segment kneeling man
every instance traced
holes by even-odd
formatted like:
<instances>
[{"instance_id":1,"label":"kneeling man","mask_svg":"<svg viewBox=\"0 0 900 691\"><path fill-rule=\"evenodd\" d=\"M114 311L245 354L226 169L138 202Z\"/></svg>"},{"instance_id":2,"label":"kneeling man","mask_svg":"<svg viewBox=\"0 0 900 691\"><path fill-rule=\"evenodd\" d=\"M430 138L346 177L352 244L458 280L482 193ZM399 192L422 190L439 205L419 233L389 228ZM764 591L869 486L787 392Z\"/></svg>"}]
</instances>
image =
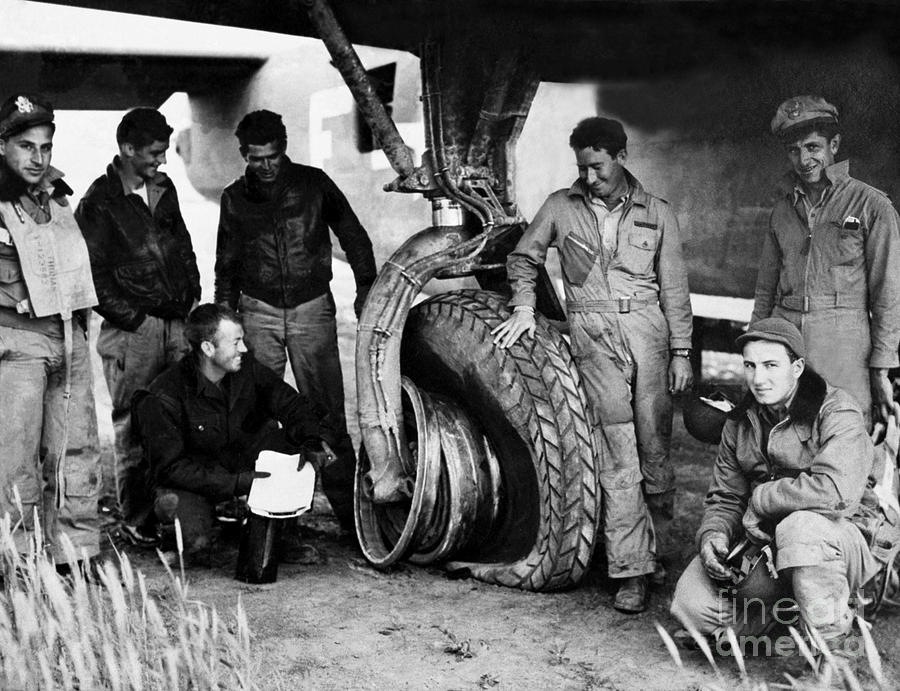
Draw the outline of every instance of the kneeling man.
<instances>
[{"instance_id":1,"label":"kneeling man","mask_svg":"<svg viewBox=\"0 0 900 691\"><path fill-rule=\"evenodd\" d=\"M766 602L768 609L750 620L720 583L730 583L730 568L724 561L729 552L744 536L756 543L771 543L775 553L775 569L792 593L803 627L816 629L833 650L840 649L853 624L851 594L877 572L876 563L860 530L849 520L860 505L873 462L873 449L859 405L849 393L831 386L804 363L805 347L801 334L793 324L781 318L765 318L736 340L743 353L745 378L750 392L744 402L731 413L724 427L698 538L699 553L679 579L671 609L674 615L703 634L717 638L730 626L738 636L755 637L766 632L775 602Z\"/></svg>"},{"instance_id":2,"label":"kneeling man","mask_svg":"<svg viewBox=\"0 0 900 691\"><path fill-rule=\"evenodd\" d=\"M301 452L303 457L319 465L334 457L326 440L331 432L322 428L311 404L268 368L258 363L245 346L240 318L229 307L207 303L191 311L184 331L193 351L156 378L148 388L135 395L134 409L155 492L155 514L165 524L179 518L187 561L204 561L211 541L215 504L248 494L254 477L254 463L261 449L293 454Z\"/></svg>"}]
</instances>

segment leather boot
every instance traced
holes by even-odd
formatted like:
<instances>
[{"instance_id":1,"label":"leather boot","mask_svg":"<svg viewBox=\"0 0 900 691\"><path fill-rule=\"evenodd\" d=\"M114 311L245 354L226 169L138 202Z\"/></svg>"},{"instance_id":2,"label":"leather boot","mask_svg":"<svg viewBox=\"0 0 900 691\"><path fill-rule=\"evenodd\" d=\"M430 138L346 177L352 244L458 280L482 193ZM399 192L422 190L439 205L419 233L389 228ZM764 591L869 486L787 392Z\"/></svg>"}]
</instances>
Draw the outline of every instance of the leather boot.
<instances>
[{"instance_id":1,"label":"leather boot","mask_svg":"<svg viewBox=\"0 0 900 691\"><path fill-rule=\"evenodd\" d=\"M620 612L632 614L642 612L646 609L648 600L648 586L646 576L640 575L623 579L615 597L614 604L614 608Z\"/></svg>"}]
</instances>

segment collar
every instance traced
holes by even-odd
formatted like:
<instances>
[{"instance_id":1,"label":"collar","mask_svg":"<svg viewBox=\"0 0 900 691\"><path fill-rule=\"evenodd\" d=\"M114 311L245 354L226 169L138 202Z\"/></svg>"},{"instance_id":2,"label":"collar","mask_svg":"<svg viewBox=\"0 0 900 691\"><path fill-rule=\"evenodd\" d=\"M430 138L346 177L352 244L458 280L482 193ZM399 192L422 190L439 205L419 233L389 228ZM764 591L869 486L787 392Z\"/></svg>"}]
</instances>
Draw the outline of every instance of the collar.
<instances>
[{"instance_id":1,"label":"collar","mask_svg":"<svg viewBox=\"0 0 900 691\"><path fill-rule=\"evenodd\" d=\"M134 191L127 183L121 171L121 159L117 154L107 168L107 176L110 189L115 196L126 196ZM144 183L148 188L148 193L151 186L162 188L172 187L174 185L165 173L158 171L152 180Z\"/></svg>"},{"instance_id":2,"label":"collar","mask_svg":"<svg viewBox=\"0 0 900 691\"><path fill-rule=\"evenodd\" d=\"M825 174L831 186L840 186L850 179L849 170L849 160L845 160L833 164L825 169ZM782 187L788 195L792 195L793 203L797 204L802 196L806 196L805 192L802 188L799 178L794 171L787 172L782 180Z\"/></svg>"},{"instance_id":3,"label":"collar","mask_svg":"<svg viewBox=\"0 0 900 691\"><path fill-rule=\"evenodd\" d=\"M818 415L827 393L827 385L824 379L816 372L807 366L801 376L792 400L788 407L788 417L793 425L797 428L797 433L803 441L808 440L812 434L812 428ZM729 418L738 420L751 415L761 416L761 407L749 391L738 406L728 414Z\"/></svg>"},{"instance_id":4,"label":"collar","mask_svg":"<svg viewBox=\"0 0 900 691\"><path fill-rule=\"evenodd\" d=\"M27 194L28 189L23 180L11 172L2 159L0 159L0 201L7 202L12 202L21 198L23 194ZM63 179L64 173L54 167L50 166L36 187L47 191L52 198L72 195L73 191Z\"/></svg>"},{"instance_id":5,"label":"collar","mask_svg":"<svg viewBox=\"0 0 900 691\"><path fill-rule=\"evenodd\" d=\"M644 189L640 182L626 169L624 169L625 178L628 184L629 191L627 196L626 205L630 204L645 207L649 207L650 195ZM577 178L568 191L568 196L580 196L588 203L590 203L590 194L581 178Z\"/></svg>"}]
</instances>

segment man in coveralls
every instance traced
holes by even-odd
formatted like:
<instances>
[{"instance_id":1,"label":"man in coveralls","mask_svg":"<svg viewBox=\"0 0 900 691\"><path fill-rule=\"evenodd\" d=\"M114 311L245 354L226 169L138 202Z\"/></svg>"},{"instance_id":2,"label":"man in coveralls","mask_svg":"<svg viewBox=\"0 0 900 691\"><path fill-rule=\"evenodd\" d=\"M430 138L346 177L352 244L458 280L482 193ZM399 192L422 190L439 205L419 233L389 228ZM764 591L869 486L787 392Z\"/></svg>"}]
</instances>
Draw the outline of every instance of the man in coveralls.
<instances>
[{"instance_id":1,"label":"man in coveralls","mask_svg":"<svg viewBox=\"0 0 900 691\"><path fill-rule=\"evenodd\" d=\"M578 123L570 138L580 176L570 188L554 192L544 203L508 260L508 273L512 289L513 315L494 330L496 345L507 348L525 332L534 333L535 278L551 244L558 247L563 274L573 354L588 396L594 423L604 446L603 465L600 473L609 575L621 581L613 606L628 614L645 610L647 601L647 576L656 570L656 537L649 509L671 518L674 495L674 474L669 462L673 394L687 390L692 382L690 355L692 316L677 220L666 202L649 194L624 166L627 158L625 132L620 122L595 116Z\"/></svg>"},{"instance_id":2,"label":"man in coveralls","mask_svg":"<svg viewBox=\"0 0 900 691\"><path fill-rule=\"evenodd\" d=\"M35 531L35 512L42 525L44 541L57 564L71 562L59 539L64 532L74 545L76 561L99 555L99 525L97 511L101 474L100 453L86 330L89 309L97 303L90 268L88 252L67 197L73 192L62 179L63 174L50 165L55 128L52 107L37 96L18 93L0 105L0 451L0 515L9 514L13 524L22 521L14 534L16 548L26 553Z\"/></svg>"},{"instance_id":3,"label":"man in coveralls","mask_svg":"<svg viewBox=\"0 0 900 691\"><path fill-rule=\"evenodd\" d=\"M785 146L793 170L784 179L784 194L774 207L760 259L751 326L764 317L780 316L800 328L807 346L807 361L831 384L849 391L858 401L870 427L872 404L885 420L893 397L887 369L897 366L900 335L900 217L885 194L849 176L849 161L834 162L841 143L837 109L819 96L798 96L781 103L770 126Z\"/></svg>"}]
</instances>

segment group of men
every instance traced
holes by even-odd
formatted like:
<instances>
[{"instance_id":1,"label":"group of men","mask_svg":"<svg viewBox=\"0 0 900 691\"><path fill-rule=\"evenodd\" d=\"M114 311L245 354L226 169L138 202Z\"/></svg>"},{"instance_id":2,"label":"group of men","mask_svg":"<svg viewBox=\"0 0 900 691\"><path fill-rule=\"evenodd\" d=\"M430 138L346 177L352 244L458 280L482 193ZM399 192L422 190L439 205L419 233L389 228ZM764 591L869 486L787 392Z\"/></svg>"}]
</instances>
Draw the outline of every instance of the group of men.
<instances>
[{"instance_id":1,"label":"group of men","mask_svg":"<svg viewBox=\"0 0 900 691\"><path fill-rule=\"evenodd\" d=\"M248 493L258 449L299 451L323 466L324 489L342 526L352 531L353 448L346 430L330 268L332 230L346 253L357 283L357 317L376 273L371 243L342 193L321 170L293 163L285 155L287 135L280 116L265 110L247 114L236 131L246 173L223 191L217 244L215 304L200 305L199 272L173 184L162 171L171 130L160 112L140 107L127 113L116 132L119 153L72 212L62 174L50 166L54 129L52 108L34 96L18 93L0 107L0 398L4 415L0 430L2 487L0 510L21 518L25 537L40 519L56 560L66 561L57 536L66 533L82 559L99 553L96 506L100 483L99 456L86 335L90 307L104 316L97 347L113 402L117 490L127 537L136 542L153 542L155 522L180 518L189 551L208 549L215 504ZM791 581L802 619L832 638L848 635L853 592L876 568L866 542L850 519L859 508L872 466L871 413L885 419L893 398L887 371L897 365L900 330L900 238L897 214L886 195L849 176L848 162L835 163L841 141L837 109L819 96L799 96L781 104L770 126L786 150L792 169L765 236L750 330L739 339L749 395L726 422L698 539L699 555L680 578L672 611L704 634L736 623L721 614L717 582L729 574L725 556L744 537L775 545L778 569ZM605 548L610 576L620 582L613 606L629 614L647 608L648 584L665 576L657 555L657 528L674 514L674 474L669 460L673 395L690 390L692 312L677 218L668 203L646 191L627 169L627 137L620 122L595 116L579 123L570 136L579 179L548 197L508 259L513 315L494 330L495 344L504 349L535 330L535 278L551 244L559 249L574 359L587 394L599 448ZM831 618L813 618L812 608L824 599L833 604ZM289 360L299 393L281 380Z\"/></svg>"},{"instance_id":2,"label":"group of men","mask_svg":"<svg viewBox=\"0 0 900 691\"><path fill-rule=\"evenodd\" d=\"M867 541L851 519L873 507L863 496L873 466L872 410L886 420L893 398L887 370L897 366L900 330L900 218L885 194L849 176L848 162L836 162L841 140L837 108L819 96L798 96L780 105L770 127L785 149L792 168L772 215L762 250L751 327L740 339L748 394L725 424L697 541L700 554L680 577L671 610L692 630L723 639L729 625L744 634L760 634L760 622L740 622L729 604L732 570L726 559L744 537L774 549L777 571L791 586L802 623L816 627L826 640L841 642L851 633L853 595L877 570ZM510 347L524 333L534 334L535 278L551 244L559 250L573 356L587 395L599 443L604 537L610 577L620 581L613 606L630 614L647 608L648 585L663 575L656 549L657 522L672 518L673 480L669 459L672 413L671 395L690 388L691 307L677 219L666 202L649 194L626 168L626 136L620 122L597 117L581 121L569 137L580 176L570 187L550 194L507 261L514 313L493 331L498 347Z\"/></svg>"},{"instance_id":3,"label":"group of men","mask_svg":"<svg viewBox=\"0 0 900 691\"><path fill-rule=\"evenodd\" d=\"M172 129L158 110L138 107L124 115L115 133L119 152L73 210L62 173L50 165L55 127L52 106L36 95L21 93L8 98L0 108L0 403L4 413L0 428L0 515L10 514L17 546L25 552L38 529L57 564L66 569L100 554L98 502L101 485L100 455L87 334L91 307L104 317L96 345L112 400L116 489L124 537L136 544L155 545L160 523L180 519L187 556L202 560L209 548L216 504L248 493L258 450L267 449L300 454L320 467L324 488L343 530L353 529L352 497L355 457L346 426L331 277L331 229L345 250L357 281L357 315L376 273L371 241L341 192L322 170L292 163L286 155L287 134L280 116L265 109L247 114L235 132L247 170L223 194L217 248L215 304L202 305L198 265L173 182L162 171ZM283 381L286 358L290 361L299 392ZM244 345L244 328L256 358ZM65 534L75 550L62 543Z\"/></svg>"}]
</instances>

